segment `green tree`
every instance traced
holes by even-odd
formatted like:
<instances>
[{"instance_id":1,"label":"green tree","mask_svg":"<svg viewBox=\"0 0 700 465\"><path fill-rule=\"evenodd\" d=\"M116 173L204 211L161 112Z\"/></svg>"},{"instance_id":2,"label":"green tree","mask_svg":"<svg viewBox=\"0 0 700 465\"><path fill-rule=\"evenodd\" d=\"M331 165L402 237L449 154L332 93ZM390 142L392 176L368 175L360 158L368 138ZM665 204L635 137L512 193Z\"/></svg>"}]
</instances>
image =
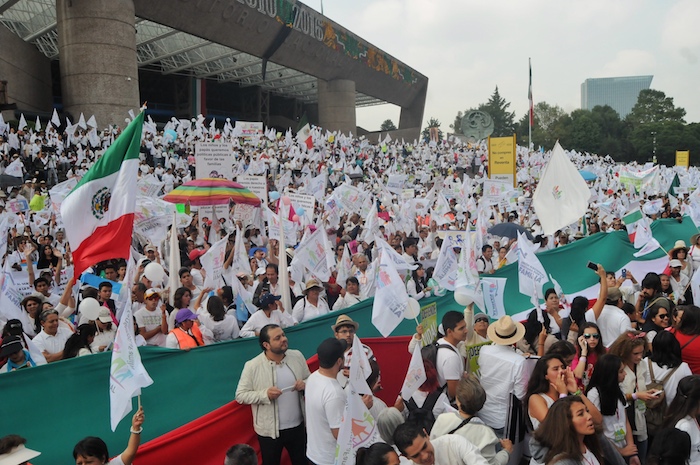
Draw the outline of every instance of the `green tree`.
<instances>
[{"instance_id":1,"label":"green tree","mask_svg":"<svg viewBox=\"0 0 700 465\"><path fill-rule=\"evenodd\" d=\"M382 123L380 127L380 131L390 131L395 130L397 129L395 125L391 119L387 119Z\"/></svg>"},{"instance_id":2,"label":"green tree","mask_svg":"<svg viewBox=\"0 0 700 465\"><path fill-rule=\"evenodd\" d=\"M498 137L511 135L515 132L514 113L507 111L511 104L502 97L501 98L497 85L494 91L487 103L479 105L478 109L487 113L491 116L494 124L494 130L492 136Z\"/></svg>"},{"instance_id":3,"label":"green tree","mask_svg":"<svg viewBox=\"0 0 700 465\"><path fill-rule=\"evenodd\" d=\"M534 108L534 124L532 130L533 147L536 149L541 146L548 150L552 149L558 137L553 133L557 123L563 116L568 116L564 110L558 106L553 106L545 102L538 102ZM526 112L520 120L516 124L516 132L518 143L525 146L528 146L529 124L529 112Z\"/></svg>"},{"instance_id":4,"label":"green tree","mask_svg":"<svg viewBox=\"0 0 700 465\"><path fill-rule=\"evenodd\" d=\"M423 129L422 133L422 137L425 142L430 142L430 128L438 128L438 140L443 140L444 136L443 132L439 129L442 124L435 118L430 118L427 122L427 126Z\"/></svg>"},{"instance_id":5,"label":"green tree","mask_svg":"<svg viewBox=\"0 0 700 465\"><path fill-rule=\"evenodd\" d=\"M580 109L571 112L571 120L570 141L565 141L570 143L568 148L591 153L598 153L600 146L601 131L599 126L591 111Z\"/></svg>"},{"instance_id":6,"label":"green tree","mask_svg":"<svg viewBox=\"0 0 700 465\"><path fill-rule=\"evenodd\" d=\"M612 107L607 105L603 106L595 106L591 111L591 116L598 126L600 133L600 139L597 153L602 156L611 155L614 159L621 160L624 153L623 149L626 136L625 128L618 114Z\"/></svg>"},{"instance_id":7,"label":"green tree","mask_svg":"<svg viewBox=\"0 0 700 465\"><path fill-rule=\"evenodd\" d=\"M681 107L676 108L671 97L666 97L665 93L661 91L650 89L640 91L637 102L630 112L626 117L626 121L633 126L644 124L671 121L685 123L684 118L686 111Z\"/></svg>"}]
</instances>

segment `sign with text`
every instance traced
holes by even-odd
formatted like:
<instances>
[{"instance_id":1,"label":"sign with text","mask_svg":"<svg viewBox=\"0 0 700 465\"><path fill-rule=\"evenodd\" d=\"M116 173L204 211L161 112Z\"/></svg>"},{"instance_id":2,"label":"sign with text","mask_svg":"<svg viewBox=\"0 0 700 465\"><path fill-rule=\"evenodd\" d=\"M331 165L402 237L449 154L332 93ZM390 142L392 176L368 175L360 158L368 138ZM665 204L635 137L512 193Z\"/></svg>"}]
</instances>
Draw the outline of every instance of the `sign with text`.
<instances>
[{"instance_id":1,"label":"sign with text","mask_svg":"<svg viewBox=\"0 0 700 465\"><path fill-rule=\"evenodd\" d=\"M293 193L289 193L288 196L291 200L293 205L297 208L300 207L304 209L304 215L308 223L313 223L313 218L315 206L315 198L313 195L309 195Z\"/></svg>"},{"instance_id":2,"label":"sign with text","mask_svg":"<svg viewBox=\"0 0 700 465\"><path fill-rule=\"evenodd\" d=\"M516 180L516 140L515 135L508 137L488 137L488 177L491 179L506 181L515 186Z\"/></svg>"},{"instance_id":3,"label":"sign with text","mask_svg":"<svg viewBox=\"0 0 700 465\"><path fill-rule=\"evenodd\" d=\"M263 123L261 122L235 121L235 125L236 133L245 139L250 140L256 137L262 136L263 132Z\"/></svg>"},{"instance_id":4,"label":"sign with text","mask_svg":"<svg viewBox=\"0 0 700 465\"><path fill-rule=\"evenodd\" d=\"M265 176L251 175L239 175L235 181L247 188L254 194L264 203L268 203L267 183L267 179Z\"/></svg>"},{"instance_id":5,"label":"sign with text","mask_svg":"<svg viewBox=\"0 0 700 465\"><path fill-rule=\"evenodd\" d=\"M677 149L676 154L676 161L675 166L689 167L689 151L678 151Z\"/></svg>"},{"instance_id":6,"label":"sign with text","mask_svg":"<svg viewBox=\"0 0 700 465\"><path fill-rule=\"evenodd\" d=\"M222 178L230 180L233 179L233 166L234 158L232 145L227 142L197 142L195 145L195 174L197 179L206 178Z\"/></svg>"},{"instance_id":7,"label":"sign with text","mask_svg":"<svg viewBox=\"0 0 700 465\"><path fill-rule=\"evenodd\" d=\"M432 343L437 340L438 331L437 333L438 326L437 321L437 306L434 302L421 308L421 324L423 328L422 344L425 346Z\"/></svg>"}]
</instances>

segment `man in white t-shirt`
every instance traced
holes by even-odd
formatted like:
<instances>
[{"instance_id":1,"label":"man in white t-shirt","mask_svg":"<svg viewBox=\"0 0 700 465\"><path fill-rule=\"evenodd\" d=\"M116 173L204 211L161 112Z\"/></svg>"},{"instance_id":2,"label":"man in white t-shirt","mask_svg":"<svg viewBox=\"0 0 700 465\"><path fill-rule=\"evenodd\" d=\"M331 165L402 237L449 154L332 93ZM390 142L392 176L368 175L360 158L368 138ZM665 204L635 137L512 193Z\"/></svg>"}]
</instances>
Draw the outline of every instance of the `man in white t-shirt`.
<instances>
[{"instance_id":1,"label":"man in white t-shirt","mask_svg":"<svg viewBox=\"0 0 700 465\"><path fill-rule=\"evenodd\" d=\"M633 329L629 317L621 308L624 303L622 293L618 287L609 287L606 302L601 311L600 315L596 318L593 310L588 310L585 315L586 322L596 323L600 329L601 337L602 341L606 348L610 347L618 336Z\"/></svg>"},{"instance_id":2,"label":"man in white t-shirt","mask_svg":"<svg viewBox=\"0 0 700 465\"><path fill-rule=\"evenodd\" d=\"M41 352L49 363L63 359L63 351L67 340L73 334L71 330L62 326L59 327L59 319L57 310L49 309L41 312L39 317L42 330L32 341Z\"/></svg>"},{"instance_id":3,"label":"man in white t-shirt","mask_svg":"<svg viewBox=\"0 0 700 465\"><path fill-rule=\"evenodd\" d=\"M345 393L336 378L344 362L345 342L334 338L325 339L318 347L317 350L319 369L310 375L306 382L306 399L305 412L307 435L308 440L306 457L313 463L317 465L333 465L338 433L341 423L346 397Z\"/></svg>"},{"instance_id":4,"label":"man in white t-shirt","mask_svg":"<svg viewBox=\"0 0 700 465\"><path fill-rule=\"evenodd\" d=\"M455 398L457 385L465 370L465 359L462 354L465 354L464 344L467 334L467 328L463 313L455 311L447 311L442 319L442 325L445 336L437 341L438 347L436 359L436 369L440 386L447 386L446 393L451 400Z\"/></svg>"},{"instance_id":5,"label":"man in white t-shirt","mask_svg":"<svg viewBox=\"0 0 700 465\"><path fill-rule=\"evenodd\" d=\"M265 326L271 324L278 325L283 328L293 326L296 324L290 313L286 311L281 303L281 296L276 296L270 293L265 293L260 296L259 303L261 308L251 316L240 331L240 337L258 337L261 329Z\"/></svg>"},{"instance_id":6,"label":"man in white t-shirt","mask_svg":"<svg viewBox=\"0 0 700 465\"><path fill-rule=\"evenodd\" d=\"M158 305L161 301L159 293L156 289L152 288L146 291L144 295L145 302L143 307L134 314L134 318L139 329L140 336L143 336L149 346L156 346L165 347L166 338L168 330L167 325L167 315L165 303L162 303L159 310Z\"/></svg>"}]
</instances>

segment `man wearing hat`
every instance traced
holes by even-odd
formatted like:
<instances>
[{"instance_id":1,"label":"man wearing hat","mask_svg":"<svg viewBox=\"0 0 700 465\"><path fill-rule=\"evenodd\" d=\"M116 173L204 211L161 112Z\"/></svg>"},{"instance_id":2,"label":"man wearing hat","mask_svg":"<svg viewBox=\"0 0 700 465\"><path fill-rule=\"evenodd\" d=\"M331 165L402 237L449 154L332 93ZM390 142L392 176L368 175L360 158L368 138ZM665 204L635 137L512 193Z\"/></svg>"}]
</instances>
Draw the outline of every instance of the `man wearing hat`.
<instances>
[{"instance_id":1,"label":"man wearing hat","mask_svg":"<svg viewBox=\"0 0 700 465\"><path fill-rule=\"evenodd\" d=\"M159 310L157 305L162 301L159 292L153 288L149 288L144 295L144 306L134 314L134 320L138 327L140 335L146 340L147 345L165 347L166 340L166 336L168 332L166 307L165 303L161 303Z\"/></svg>"},{"instance_id":2,"label":"man wearing hat","mask_svg":"<svg viewBox=\"0 0 700 465\"><path fill-rule=\"evenodd\" d=\"M341 371L338 377L341 384L344 387L347 382L347 379L349 375L349 368L352 355L352 348L355 336L360 324L352 320L352 318L346 315L341 315L337 317L335 324L331 326L334 332L336 339L345 341L346 345L346 349L344 353L344 363ZM361 344L364 351L368 359L374 359L375 357L371 348L365 344Z\"/></svg>"},{"instance_id":3,"label":"man wearing hat","mask_svg":"<svg viewBox=\"0 0 700 465\"><path fill-rule=\"evenodd\" d=\"M685 304L685 294L690 280L687 275L686 275L681 272L682 268L682 264L680 260L676 259L671 259L669 265L671 275L670 277L670 281L673 292L674 299L677 304Z\"/></svg>"},{"instance_id":4,"label":"man wearing hat","mask_svg":"<svg viewBox=\"0 0 700 465\"><path fill-rule=\"evenodd\" d=\"M317 353L319 364L319 369L310 375L306 382L306 403L305 407L308 442L306 456L313 463L317 465L333 465L338 434L342 419L346 397L345 393L337 380L338 375L344 363L345 341L332 338L323 341L317 348Z\"/></svg>"},{"instance_id":5,"label":"man wearing hat","mask_svg":"<svg viewBox=\"0 0 700 465\"><path fill-rule=\"evenodd\" d=\"M20 336L7 336L2 342L0 346L0 359L7 358L7 363L0 369L0 373L8 373L20 369L37 366L37 364L32 358L29 351L23 348Z\"/></svg>"},{"instance_id":6,"label":"man wearing hat","mask_svg":"<svg viewBox=\"0 0 700 465\"><path fill-rule=\"evenodd\" d=\"M193 280L194 285L200 287L200 288L204 286L204 282L206 275L206 273L201 264L200 257L207 252L203 249L194 249L189 253L188 257L191 263L190 270Z\"/></svg>"},{"instance_id":7,"label":"man wearing hat","mask_svg":"<svg viewBox=\"0 0 700 465\"><path fill-rule=\"evenodd\" d=\"M303 399L301 393L310 374L305 358L301 352L289 348L287 338L282 328L274 323L262 327L259 334L259 342L263 352L245 363L236 392L236 399L239 403L253 405L253 425L260 444L263 465L279 465L283 448L288 450L292 465L306 465L306 432L303 416Z\"/></svg>"},{"instance_id":8,"label":"man wearing hat","mask_svg":"<svg viewBox=\"0 0 700 465\"><path fill-rule=\"evenodd\" d=\"M512 393L519 401L525 397L527 386L527 376L525 368L525 357L515 352L514 344L524 336L525 330L523 324L506 315L488 327L487 333L489 338L494 344L481 347L479 356L480 376L481 383L488 396L479 416L487 425L494 429L497 435L502 438L507 420L507 407Z\"/></svg>"},{"instance_id":9,"label":"man wearing hat","mask_svg":"<svg viewBox=\"0 0 700 465\"><path fill-rule=\"evenodd\" d=\"M204 345L202 334L197 323L197 317L189 308L182 308L177 314L175 321L176 327L166 336L166 348L187 350Z\"/></svg>"},{"instance_id":10,"label":"man wearing hat","mask_svg":"<svg viewBox=\"0 0 700 465\"><path fill-rule=\"evenodd\" d=\"M328 314L330 311L329 307L325 299L321 298L320 294L324 287L315 279L310 279L306 284L305 289L303 293L304 297L295 303L292 315L294 319L298 324L304 322L322 315Z\"/></svg>"},{"instance_id":11,"label":"man wearing hat","mask_svg":"<svg viewBox=\"0 0 700 465\"><path fill-rule=\"evenodd\" d=\"M161 263L160 259L160 255L157 250L157 249L156 245L148 244L144 249L144 253L146 254L146 258L152 262Z\"/></svg>"},{"instance_id":12,"label":"man wearing hat","mask_svg":"<svg viewBox=\"0 0 700 465\"><path fill-rule=\"evenodd\" d=\"M240 330L240 337L258 337L262 328L270 324L274 324L284 328L292 326L296 324L293 318L287 310L286 312L281 302L281 297L272 294L268 292L263 294L259 299L259 307L261 308L252 315Z\"/></svg>"},{"instance_id":13,"label":"man wearing hat","mask_svg":"<svg viewBox=\"0 0 700 465\"><path fill-rule=\"evenodd\" d=\"M264 268L268 265L268 261L265 257L267 249L263 247L254 247L249 250L249 255L251 263L251 269L255 269Z\"/></svg>"}]
</instances>

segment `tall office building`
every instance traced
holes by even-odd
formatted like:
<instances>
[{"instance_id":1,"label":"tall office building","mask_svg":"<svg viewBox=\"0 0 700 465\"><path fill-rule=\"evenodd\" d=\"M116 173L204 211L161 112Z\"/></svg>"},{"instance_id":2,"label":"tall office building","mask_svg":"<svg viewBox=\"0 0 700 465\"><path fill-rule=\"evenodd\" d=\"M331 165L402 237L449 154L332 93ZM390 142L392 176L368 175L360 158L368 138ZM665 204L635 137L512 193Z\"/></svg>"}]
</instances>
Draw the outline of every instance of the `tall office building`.
<instances>
[{"instance_id":1,"label":"tall office building","mask_svg":"<svg viewBox=\"0 0 700 465\"><path fill-rule=\"evenodd\" d=\"M653 76L649 75L647 76L613 77L609 78L590 78L581 84L581 108L591 110L598 105L608 105L614 109L619 113L621 119L626 117L631 111L637 101L640 91L651 88L650 87Z\"/></svg>"}]
</instances>

